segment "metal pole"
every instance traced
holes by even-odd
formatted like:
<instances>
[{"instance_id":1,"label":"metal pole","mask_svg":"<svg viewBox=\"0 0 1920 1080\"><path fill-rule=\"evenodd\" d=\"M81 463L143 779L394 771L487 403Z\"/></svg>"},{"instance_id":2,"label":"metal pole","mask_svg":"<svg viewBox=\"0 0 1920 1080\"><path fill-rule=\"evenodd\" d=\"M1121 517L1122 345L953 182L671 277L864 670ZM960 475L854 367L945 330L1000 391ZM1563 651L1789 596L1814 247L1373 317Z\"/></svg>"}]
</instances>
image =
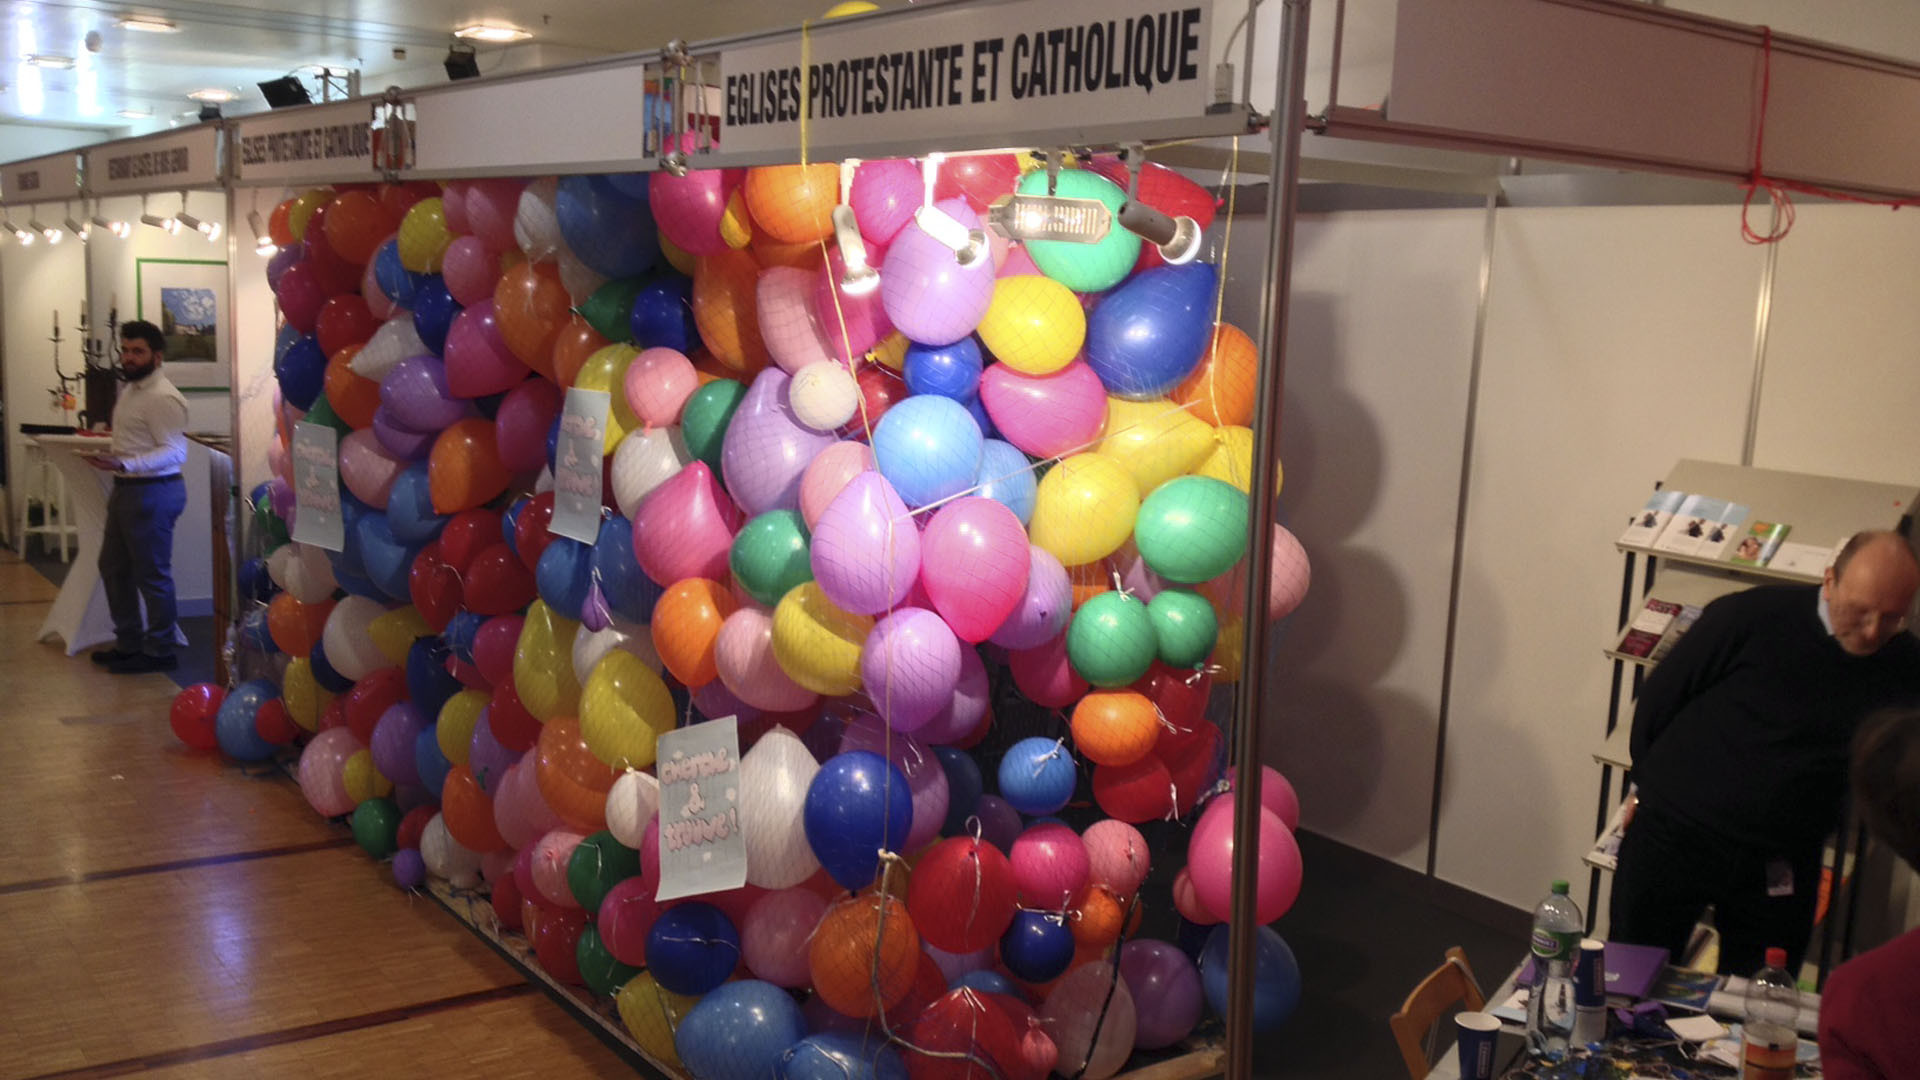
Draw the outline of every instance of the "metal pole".
<instances>
[{"instance_id":1,"label":"metal pole","mask_svg":"<svg viewBox=\"0 0 1920 1080\"><path fill-rule=\"evenodd\" d=\"M1274 515L1277 448L1286 342L1301 140L1305 116L1304 86L1307 60L1308 0L1284 0L1275 102L1268 126L1272 141L1267 258L1258 341L1265 361L1259 369L1250 499L1251 542L1244 623L1243 673L1236 702L1234 760L1238 770L1235 790L1234 855L1237 870L1250 871L1257 852L1261 807L1261 713L1265 695L1268 628L1265 614L1272 570L1271 532ZM1230 935L1230 996L1227 1024L1229 1076L1243 1080L1253 1077L1251 1028L1254 1002L1254 960L1258 926L1255 921L1255 873L1234 873Z\"/></svg>"}]
</instances>

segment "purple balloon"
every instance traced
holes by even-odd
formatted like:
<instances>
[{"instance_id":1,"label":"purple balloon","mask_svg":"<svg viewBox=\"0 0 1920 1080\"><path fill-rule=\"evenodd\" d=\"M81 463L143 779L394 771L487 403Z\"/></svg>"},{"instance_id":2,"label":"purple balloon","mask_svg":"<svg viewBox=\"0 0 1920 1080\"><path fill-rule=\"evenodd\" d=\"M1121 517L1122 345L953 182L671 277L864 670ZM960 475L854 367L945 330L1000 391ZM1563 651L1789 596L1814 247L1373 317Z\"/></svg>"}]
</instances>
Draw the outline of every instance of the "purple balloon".
<instances>
[{"instance_id":1,"label":"purple balloon","mask_svg":"<svg viewBox=\"0 0 1920 1080\"><path fill-rule=\"evenodd\" d=\"M1194 962L1179 948L1166 942L1147 939L1137 939L1122 945L1119 958L1120 971L1134 1000L1137 1012L1135 1046L1144 1049L1157 1049L1173 1045L1191 1032L1201 1017L1204 1002L1202 985Z\"/></svg>"},{"instance_id":2,"label":"purple balloon","mask_svg":"<svg viewBox=\"0 0 1920 1080\"><path fill-rule=\"evenodd\" d=\"M864 714L849 721L842 736L839 751L865 750L886 757L907 780L913 803L913 820L905 846L906 851L917 850L936 837L945 819L950 799L950 789L945 770L926 744L913 737L889 731L878 716Z\"/></svg>"},{"instance_id":3,"label":"purple balloon","mask_svg":"<svg viewBox=\"0 0 1920 1080\"><path fill-rule=\"evenodd\" d=\"M494 792L506 770L520 758L521 754L508 749L498 742L491 730L490 719L490 705L482 709L470 741L468 764L472 773L482 788L490 794Z\"/></svg>"},{"instance_id":4,"label":"purple balloon","mask_svg":"<svg viewBox=\"0 0 1920 1080\"><path fill-rule=\"evenodd\" d=\"M442 361L430 355L418 355L400 361L380 382L380 401L392 421L411 431L439 431L465 416L468 408L466 402L454 398L448 389L446 371Z\"/></svg>"},{"instance_id":5,"label":"purple balloon","mask_svg":"<svg viewBox=\"0 0 1920 1080\"><path fill-rule=\"evenodd\" d=\"M290 525L296 502L294 491L290 483L282 477L275 477L270 481L268 494L270 506L274 513Z\"/></svg>"},{"instance_id":6,"label":"purple balloon","mask_svg":"<svg viewBox=\"0 0 1920 1080\"><path fill-rule=\"evenodd\" d=\"M946 745L960 741L976 730L990 705L991 690L985 666L974 648L962 644L960 650L960 673L951 697L931 719L914 733L917 738L931 745Z\"/></svg>"},{"instance_id":7,"label":"purple balloon","mask_svg":"<svg viewBox=\"0 0 1920 1080\"><path fill-rule=\"evenodd\" d=\"M920 534L902 501L879 471L869 470L856 475L827 506L814 525L809 556L814 574L827 598L838 607L853 614L874 615L889 610L906 598L917 578L920 565Z\"/></svg>"},{"instance_id":8,"label":"purple balloon","mask_svg":"<svg viewBox=\"0 0 1920 1080\"><path fill-rule=\"evenodd\" d=\"M888 248L879 290L887 318L908 338L923 345L944 346L961 340L976 328L992 302L997 276L991 259L983 255L963 267L953 250L914 223L901 229ZM963 199L948 199L938 203L936 207L970 231L982 228L978 216Z\"/></svg>"},{"instance_id":9,"label":"purple balloon","mask_svg":"<svg viewBox=\"0 0 1920 1080\"><path fill-rule=\"evenodd\" d=\"M926 725L940 711L951 704L961 671L961 644L941 616L924 608L902 607L879 620L868 635L861 655L860 670L867 695L894 731L913 732Z\"/></svg>"},{"instance_id":10,"label":"purple balloon","mask_svg":"<svg viewBox=\"0 0 1920 1080\"><path fill-rule=\"evenodd\" d=\"M757 718L762 711L741 701L717 678L692 692L691 699L694 709L708 720L735 715L741 723Z\"/></svg>"},{"instance_id":11,"label":"purple balloon","mask_svg":"<svg viewBox=\"0 0 1920 1080\"><path fill-rule=\"evenodd\" d=\"M382 448L389 454L404 460L412 461L426 458L438 436L439 431L419 432L399 423L391 414L386 405L376 408L372 426L374 436Z\"/></svg>"},{"instance_id":12,"label":"purple balloon","mask_svg":"<svg viewBox=\"0 0 1920 1080\"><path fill-rule=\"evenodd\" d=\"M304 260L304 253L300 245L296 244L279 250L269 259L266 269L266 275L270 290L276 291L281 277L289 269Z\"/></svg>"},{"instance_id":13,"label":"purple balloon","mask_svg":"<svg viewBox=\"0 0 1920 1080\"><path fill-rule=\"evenodd\" d=\"M800 423L793 413L789 398L790 376L778 367L767 367L754 380L728 424L722 448L722 475L728 492L749 517L777 509L798 510L801 475L818 454L837 440L833 433L815 431Z\"/></svg>"},{"instance_id":14,"label":"purple balloon","mask_svg":"<svg viewBox=\"0 0 1920 1080\"><path fill-rule=\"evenodd\" d=\"M412 890L423 887L426 877L426 870L421 852L416 848L407 848L396 853L392 866L393 873L396 884L403 889Z\"/></svg>"},{"instance_id":15,"label":"purple balloon","mask_svg":"<svg viewBox=\"0 0 1920 1080\"><path fill-rule=\"evenodd\" d=\"M369 746L374 765L379 772L396 785L420 785L414 754L415 740L427 724L422 713L409 702L401 702L388 708L376 723Z\"/></svg>"},{"instance_id":16,"label":"purple balloon","mask_svg":"<svg viewBox=\"0 0 1920 1080\"><path fill-rule=\"evenodd\" d=\"M1018 812L1003 799L995 795L982 795L977 802L973 816L978 820L981 839L993 845L1004 853L1010 853L1012 844L1024 828Z\"/></svg>"},{"instance_id":17,"label":"purple balloon","mask_svg":"<svg viewBox=\"0 0 1920 1080\"><path fill-rule=\"evenodd\" d=\"M1073 600L1071 583L1063 566L1054 555L1038 547L1030 545L1030 565L1026 590L1020 602L1002 625L989 639L993 643L1011 649L1034 648L1052 641L1065 630L1073 614Z\"/></svg>"}]
</instances>

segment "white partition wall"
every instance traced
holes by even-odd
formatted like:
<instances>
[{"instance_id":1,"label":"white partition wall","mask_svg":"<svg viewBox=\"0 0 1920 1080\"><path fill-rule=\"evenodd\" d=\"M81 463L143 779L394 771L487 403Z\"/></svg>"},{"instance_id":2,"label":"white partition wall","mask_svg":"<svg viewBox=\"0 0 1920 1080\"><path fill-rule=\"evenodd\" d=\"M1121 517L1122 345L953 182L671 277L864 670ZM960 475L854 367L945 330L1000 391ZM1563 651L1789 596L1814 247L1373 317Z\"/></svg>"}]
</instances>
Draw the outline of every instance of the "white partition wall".
<instances>
[{"instance_id":1,"label":"white partition wall","mask_svg":"<svg viewBox=\"0 0 1920 1080\"><path fill-rule=\"evenodd\" d=\"M85 249L71 237L54 246L41 241L23 247L7 236L5 249L0 252L0 281L5 287L0 313L4 313L5 426L7 433L8 488L15 520L9 524L9 535L16 524L23 474L25 444L19 433L20 424L77 424L74 415L63 412L51 392L58 387L51 338L56 311L61 325L60 366L71 375L80 373L81 362L76 324L86 294ZM84 388L76 386L76 408L84 408ZM24 225L25 212L14 211L16 222Z\"/></svg>"},{"instance_id":2,"label":"white partition wall","mask_svg":"<svg viewBox=\"0 0 1920 1080\"><path fill-rule=\"evenodd\" d=\"M235 484L242 497L270 476L264 448L273 444L274 402L277 389L273 368L277 310L266 276L267 259L254 252L249 233L236 239L232 257L233 336L234 354L232 403L236 445L261 451L241 453L235 461ZM233 196L233 221L244 222L250 209L257 205L263 217L290 192L271 187L241 190Z\"/></svg>"}]
</instances>

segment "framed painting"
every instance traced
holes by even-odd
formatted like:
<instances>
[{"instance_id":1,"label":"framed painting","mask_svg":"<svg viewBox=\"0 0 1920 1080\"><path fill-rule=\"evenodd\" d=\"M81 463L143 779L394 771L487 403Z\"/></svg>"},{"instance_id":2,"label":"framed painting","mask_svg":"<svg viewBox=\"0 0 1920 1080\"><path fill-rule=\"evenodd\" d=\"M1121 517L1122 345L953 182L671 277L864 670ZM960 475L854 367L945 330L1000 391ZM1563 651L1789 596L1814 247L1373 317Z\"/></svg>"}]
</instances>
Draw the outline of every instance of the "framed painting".
<instances>
[{"instance_id":1,"label":"framed painting","mask_svg":"<svg viewBox=\"0 0 1920 1080\"><path fill-rule=\"evenodd\" d=\"M165 369L170 380L182 388L223 388L231 386L228 332L228 265L223 261L156 259L136 259L136 317L159 325L166 342Z\"/></svg>"}]
</instances>

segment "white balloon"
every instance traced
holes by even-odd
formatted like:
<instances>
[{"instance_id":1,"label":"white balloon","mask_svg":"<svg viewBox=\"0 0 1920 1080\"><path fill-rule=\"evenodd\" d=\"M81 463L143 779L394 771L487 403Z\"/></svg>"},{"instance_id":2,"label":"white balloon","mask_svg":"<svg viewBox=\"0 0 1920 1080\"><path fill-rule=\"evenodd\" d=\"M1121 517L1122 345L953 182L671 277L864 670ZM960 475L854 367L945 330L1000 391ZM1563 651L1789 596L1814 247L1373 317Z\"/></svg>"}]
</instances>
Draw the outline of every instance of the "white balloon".
<instances>
[{"instance_id":1,"label":"white balloon","mask_svg":"<svg viewBox=\"0 0 1920 1080\"><path fill-rule=\"evenodd\" d=\"M859 409L860 390L856 380L845 365L830 359L809 364L794 375L789 388L790 403L796 418L803 424L817 431L833 431L848 423Z\"/></svg>"},{"instance_id":2,"label":"white balloon","mask_svg":"<svg viewBox=\"0 0 1920 1080\"><path fill-rule=\"evenodd\" d=\"M411 313L403 311L381 325L350 362L352 372L377 382L383 380L390 371L403 360L415 356L430 353L415 328Z\"/></svg>"},{"instance_id":3,"label":"white balloon","mask_svg":"<svg viewBox=\"0 0 1920 1080\"><path fill-rule=\"evenodd\" d=\"M804 806L808 788L820 766L801 740L786 728L776 726L760 738L741 760L738 785L742 796L739 818L747 854L747 879L750 884L768 889L780 889L799 885L819 870L820 864L805 837Z\"/></svg>"},{"instance_id":4,"label":"white balloon","mask_svg":"<svg viewBox=\"0 0 1920 1080\"><path fill-rule=\"evenodd\" d=\"M583 626L574 636L571 658L576 679L583 687L593 670L606 655L617 649L627 652L639 658L658 675L664 668L652 644L650 631L643 625L639 626L616 619L613 625L598 631L589 631Z\"/></svg>"},{"instance_id":5,"label":"white balloon","mask_svg":"<svg viewBox=\"0 0 1920 1080\"><path fill-rule=\"evenodd\" d=\"M592 269L569 251L563 249L558 254L557 262L559 275L564 288L576 307L583 304L609 279Z\"/></svg>"},{"instance_id":6,"label":"white balloon","mask_svg":"<svg viewBox=\"0 0 1920 1080\"><path fill-rule=\"evenodd\" d=\"M609 791L606 804L607 829L620 843L637 851L641 847L646 827L658 812L659 782L653 774L630 770L621 775Z\"/></svg>"},{"instance_id":7,"label":"white balloon","mask_svg":"<svg viewBox=\"0 0 1920 1080\"><path fill-rule=\"evenodd\" d=\"M423 831L419 849L427 871L434 876L445 880L455 888L475 888L479 885L482 856L464 847L452 838L441 814L436 813Z\"/></svg>"},{"instance_id":8,"label":"white balloon","mask_svg":"<svg viewBox=\"0 0 1920 1080\"><path fill-rule=\"evenodd\" d=\"M323 630L322 644L329 663L342 677L356 681L391 664L375 644L369 629L372 621L388 610L381 604L367 597L348 596L337 603L328 617Z\"/></svg>"},{"instance_id":9,"label":"white balloon","mask_svg":"<svg viewBox=\"0 0 1920 1080\"><path fill-rule=\"evenodd\" d=\"M1059 980L1045 998L1038 1015L1043 1029L1056 1045L1059 1055L1056 1071L1065 1076L1082 1076L1089 1080L1103 1080L1116 1074L1125 1064L1132 1051L1137 1029L1137 1010L1127 984L1108 962L1093 962L1077 967Z\"/></svg>"},{"instance_id":10,"label":"white balloon","mask_svg":"<svg viewBox=\"0 0 1920 1080\"><path fill-rule=\"evenodd\" d=\"M548 177L532 181L522 191L514 222L514 232L517 245L528 259L536 261L553 257L563 249L564 242L557 218L556 206L558 178Z\"/></svg>"},{"instance_id":11,"label":"white balloon","mask_svg":"<svg viewBox=\"0 0 1920 1080\"><path fill-rule=\"evenodd\" d=\"M614 494L622 515L632 519L639 503L648 494L693 461L693 456L685 443L678 426L648 428L631 432L618 444L613 457L611 477Z\"/></svg>"},{"instance_id":12,"label":"white balloon","mask_svg":"<svg viewBox=\"0 0 1920 1080\"><path fill-rule=\"evenodd\" d=\"M268 558L268 572L273 581L303 604L319 603L328 600L338 587L327 553L322 549L299 543L288 543L275 550Z\"/></svg>"}]
</instances>

